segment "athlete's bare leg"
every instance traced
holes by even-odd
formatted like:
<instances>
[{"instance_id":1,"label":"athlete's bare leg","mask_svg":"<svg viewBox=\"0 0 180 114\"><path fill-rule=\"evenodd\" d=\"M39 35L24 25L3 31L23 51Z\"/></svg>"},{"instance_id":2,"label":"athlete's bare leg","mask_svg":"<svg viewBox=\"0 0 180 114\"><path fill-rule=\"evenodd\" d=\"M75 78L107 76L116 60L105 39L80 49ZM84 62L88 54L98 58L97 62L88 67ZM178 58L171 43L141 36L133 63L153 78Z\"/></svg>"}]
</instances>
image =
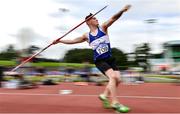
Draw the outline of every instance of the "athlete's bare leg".
<instances>
[{"instance_id":1,"label":"athlete's bare leg","mask_svg":"<svg viewBox=\"0 0 180 114\"><path fill-rule=\"evenodd\" d=\"M113 72L115 72L118 78L117 81L117 85L115 86L119 87L118 86L121 82L121 76L120 71L116 70Z\"/></svg>"},{"instance_id":2,"label":"athlete's bare leg","mask_svg":"<svg viewBox=\"0 0 180 114\"><path fill-rule=\"evenodd\" d=\"M107 77L108 75L109 80L108 84L104 92L105 97L106 96L111 95L112 101L112 103L118 103L119 102L117 98L117 87L119 79L118 74L117 76L117 71L116 73L113 69L108 69L105 73Z\"/></svg>"},{"instance_id":3,"label":"athlete's bare leg","mask_svg":"<svg viewBox=\"0 0 180 114\"><path fill-rule=\"evenodd\" d=\"M109 83L110 84L109 82L105 89L103 93L106 97L109 97L110 96L110 92L109 85L110 87ZM120 71L114 71L119 78L116 83L116 89L121 81L120 78Z\"/></svg>"}]
</instances>

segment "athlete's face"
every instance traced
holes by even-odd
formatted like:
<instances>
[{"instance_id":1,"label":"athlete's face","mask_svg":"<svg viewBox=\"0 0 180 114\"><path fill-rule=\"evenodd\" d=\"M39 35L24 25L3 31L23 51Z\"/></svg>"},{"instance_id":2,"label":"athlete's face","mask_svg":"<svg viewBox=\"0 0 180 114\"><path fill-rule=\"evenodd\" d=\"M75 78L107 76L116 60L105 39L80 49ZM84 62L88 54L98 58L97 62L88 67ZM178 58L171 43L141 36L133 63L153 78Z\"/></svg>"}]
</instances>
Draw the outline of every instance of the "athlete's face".
<instances>
[{"instance_id":1,"label":"athlete's face","mask_svg":"<svg viewBox=\"0 0 180 114\"><path fill-rule=\"evenodd\" d=\"M99 24L98 20L94 17L92 17L89 21L88 19L88 24L91 25L98 26Z\"/></svg>"}]
</instances>

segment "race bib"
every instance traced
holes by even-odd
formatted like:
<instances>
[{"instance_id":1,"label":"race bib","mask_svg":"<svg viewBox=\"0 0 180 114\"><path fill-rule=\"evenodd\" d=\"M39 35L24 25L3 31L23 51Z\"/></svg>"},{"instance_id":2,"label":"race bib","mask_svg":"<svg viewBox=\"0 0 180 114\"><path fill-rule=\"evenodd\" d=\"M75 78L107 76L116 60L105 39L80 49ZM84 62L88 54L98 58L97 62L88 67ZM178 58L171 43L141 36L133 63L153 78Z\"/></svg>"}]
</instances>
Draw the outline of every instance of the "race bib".
<instances>
[{"instance_id":1,"label":"race bib","mask_svg":"<svg viewBox=\"0 0 180 114\"><path fill-rule=\"evenodd\" d=\"M100 44L98 48L96 50L99 55L103 54L109 51L109 48L107 44Z\"/></svg>"}]
</instances>

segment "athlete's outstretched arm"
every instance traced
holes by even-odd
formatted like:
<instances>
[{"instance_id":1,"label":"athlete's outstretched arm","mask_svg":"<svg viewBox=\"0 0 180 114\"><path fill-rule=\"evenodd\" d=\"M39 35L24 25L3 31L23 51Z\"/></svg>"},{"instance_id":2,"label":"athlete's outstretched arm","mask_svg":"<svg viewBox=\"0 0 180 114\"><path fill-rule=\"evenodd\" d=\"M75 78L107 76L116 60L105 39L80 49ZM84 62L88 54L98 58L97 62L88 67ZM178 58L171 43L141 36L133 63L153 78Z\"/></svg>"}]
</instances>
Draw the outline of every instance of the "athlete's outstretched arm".
<instances>
[{"instance_id":1,"label":"athlete's outstretched arm","mask_svg":"<svg viewBox=\"0 0 180 114\"><path fill-rule=\"evenodd\" d=\"M110 18L109 20L102 24L102 28L106 31L104 32L107 32L107 28L113 24L114 22L120 18L122 14L130 9L131 5L127 5L117 13Z\"/></svg>"},{"instance_id":2,"label":"athlete's outstretched arm","mask_svg":"<svg viewBox=\"0 0 180 114\"><path fill-rule=\"evenodd\" d=\"M68 44L72 44L81 43L88 40L87 39L87 38L85 34L72 40L62 40L56 41L56 40L52 43L55 44L59 43Z\"/></svg>"}]
</instances>

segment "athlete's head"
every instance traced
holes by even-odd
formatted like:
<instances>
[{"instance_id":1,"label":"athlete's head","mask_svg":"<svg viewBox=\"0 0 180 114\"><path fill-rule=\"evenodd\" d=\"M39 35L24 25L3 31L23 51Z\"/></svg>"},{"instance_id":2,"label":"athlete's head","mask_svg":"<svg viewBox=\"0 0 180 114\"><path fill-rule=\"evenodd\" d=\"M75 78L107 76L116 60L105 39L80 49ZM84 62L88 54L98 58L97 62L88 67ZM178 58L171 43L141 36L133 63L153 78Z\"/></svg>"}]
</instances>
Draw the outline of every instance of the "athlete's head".
<instances>
[{"instance_id":1,"label":"athlete's head","mask_svg":"<svg viewBox=\"0 0 180 114\"><path fill-rule=\"evenodd\" d=\"M88 21L86 21L86 22L88 26L98 26L99 25L98 20L94 17L91 16L94 14L90 13L89 15L84 18ZM90 17L91 17L91 18L90 19ZM89 20L87 20L87 19L88 19Z\"/></svg>"}]
</instances>

